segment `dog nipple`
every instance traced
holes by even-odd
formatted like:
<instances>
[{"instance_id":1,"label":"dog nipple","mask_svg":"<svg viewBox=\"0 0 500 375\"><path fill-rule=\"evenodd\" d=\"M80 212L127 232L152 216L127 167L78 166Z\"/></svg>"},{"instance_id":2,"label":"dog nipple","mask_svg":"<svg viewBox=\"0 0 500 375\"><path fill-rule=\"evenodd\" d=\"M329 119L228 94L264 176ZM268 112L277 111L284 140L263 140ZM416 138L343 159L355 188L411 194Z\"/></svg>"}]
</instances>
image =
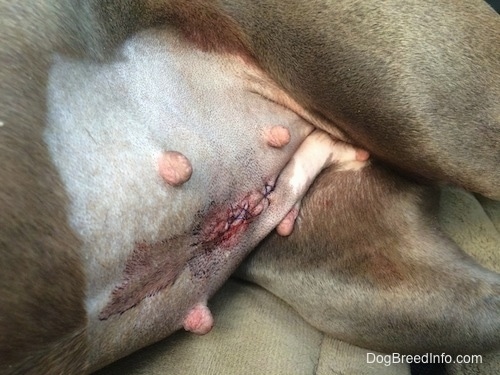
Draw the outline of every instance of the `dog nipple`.
<instances>
[{"instance_id":1,"label":"dog nipple","mask_svg":"<svg viewBox=\"0 0 500 375\"><path fill-rule=\"evenodd\" d=\"M280 222L276 228L277 233L281 236L289 236L293 231L294 225L299 213L299 209L300 205L298 202L289 212L281 222Z\"/></svg>"},{"instance_id":2,"label":"dog nipple","mask_svg":"<svg viewBox=\"0 0 500 375\"><path fill-rule=\"evenodd\" d=\"M192 174L192 166L189 160L182 154L176 151L165 151L159 159L159 173L160 175L166 183L172 186L179 186L189 180Z\"/></svg>"},{"instance_id":3,"label":"dog nipple","mask_svg":"<svg viewBox=\"0 0 500 375\"><path fill-rule=\"evenodd\" d=\"M266 130L265 135L266 141L268 145L274 148L279 148L283 147L289 143L291 138L289 129L283 126L275 126L270 129Z\"/></svg>"},{"instance_id":4,"label":"dog nipple","mask_svg":"<svg viewBox=\"0 0 500 375\"><path fill-rule=\"evenodd\" d=\"M209 309L205 304L199 303L192 308L189 312L184 320L183 325L184 329L199 335L203 335L208 333L213 328L214 322L212 315Z\"/></svg>"}]
</instances>

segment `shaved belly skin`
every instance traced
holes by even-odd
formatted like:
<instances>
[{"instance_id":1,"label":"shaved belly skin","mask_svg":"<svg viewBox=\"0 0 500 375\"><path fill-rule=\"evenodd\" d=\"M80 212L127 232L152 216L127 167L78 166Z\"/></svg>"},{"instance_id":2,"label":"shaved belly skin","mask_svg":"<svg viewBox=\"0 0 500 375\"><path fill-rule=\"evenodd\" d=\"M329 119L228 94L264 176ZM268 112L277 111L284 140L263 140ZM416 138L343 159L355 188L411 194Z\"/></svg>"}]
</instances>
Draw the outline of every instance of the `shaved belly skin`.
<instances>
[{"instance_id":1,"label":"shaved belly skin","mask_svg":"<svg viewBox=\"0 0 500 375\"><path fill-rule=\"evenodd\" d=\"M49 82L49 125L44 136L71 201L68 220L82 241L87 281L86 305L89 337L91 341L90 366L96 368L164 337L182 327L200 335L209 332L215 322L206 305L207 301L253 248L278 225L282 234L290 234L302 197L318 173L330 164L343 168L363 168L368 154L313 128L315 120L272 84L264 74L242 57L201 52L169 29L141 34L128 41L111 62L75 61L60 55L54 55Z\"/></svg>"}]
</instances>

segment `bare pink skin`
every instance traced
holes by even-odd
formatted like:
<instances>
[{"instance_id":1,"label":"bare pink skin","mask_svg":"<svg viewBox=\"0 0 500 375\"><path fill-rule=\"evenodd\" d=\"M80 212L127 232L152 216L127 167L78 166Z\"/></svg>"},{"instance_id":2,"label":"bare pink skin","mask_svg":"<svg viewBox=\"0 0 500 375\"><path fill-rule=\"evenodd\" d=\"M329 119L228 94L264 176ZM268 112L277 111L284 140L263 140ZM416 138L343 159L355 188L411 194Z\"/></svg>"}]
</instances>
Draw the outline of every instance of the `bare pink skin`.
<instances>
[{"instance_id":1,"label":"bare pink skin","mask_svg":"<svg viewBox=\"0 0 500 375\"><path fill-rule=\"evenodd\" d=\"M189 312L184 320L183 325L184 329L199 335L204 335L211 331L214 324L214 320L210 311L206 304L200 303L192 308Z\"/></svg>"},{"instance_id":2,"label":"bare pink skin","mask_svg":"<svg viewBox=\"0 0 500 375\"><path fill-rule=\"evenodd\" d=\"M356 149L356 160L359 161L365 161L369 159L369 152L365 150L361 149Z\"/></svg>"},{"instance_id":3,"label":"bare pink skin","mask_svg":"<svg viewBox=\"0 0 500 375\"><path fill-rule=\"evenodd\" d=\"M280 148L286 146L290 141L290 130L283 126L275 126L270 129L266 131L265 137L268 145L275 148Z\"/></svg>"},{"instance_id":4,"label":"bare pink skin","mask_svg":"<svg viewBox=\"0 0 500 375\"><path fill-rule=\"evenodd\" d=\"M183 184L190 179L192 172L192 166L189 160L182 154L176 151L165 151L159 159L159 173L160 175L166 183L172 186L179 186Z\"/></svg>"},{"instance_id":5,"label":"bare pink skin","mask_svg":"<svg viewBox=\"0 0 500 375\"><path fill-rule=\"evenodd\" d=\"M294 224L297 218L298 217L300 204L296 204L296 206L294 206L276 228L277 233L282 236L288 236L293 232Z\"/></svg>"}]
</instances>

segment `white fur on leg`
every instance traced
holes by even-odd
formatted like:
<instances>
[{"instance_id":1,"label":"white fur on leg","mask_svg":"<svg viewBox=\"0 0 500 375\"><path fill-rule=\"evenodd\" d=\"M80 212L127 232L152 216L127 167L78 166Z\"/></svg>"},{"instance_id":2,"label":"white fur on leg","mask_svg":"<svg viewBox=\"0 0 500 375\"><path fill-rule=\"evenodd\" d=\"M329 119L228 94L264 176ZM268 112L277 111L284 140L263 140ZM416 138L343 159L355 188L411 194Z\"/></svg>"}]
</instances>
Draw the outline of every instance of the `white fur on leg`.
<instances>
[{"instance_id":1,"label":"white fur on leg","mask_svg":"<svg viewBox=\"0 0 500 375\"><path fill-rule=\"evenodd\" d=\"M306 138L294 155L291 161L293 168L293 174L290 183L295 192L307 189L319 173L324 169L334 164L338 164L339 170L359 170L367 164L366 160L362 161L359 156L359 151L355 148L344 142L332 139L328 134L320 130L316 130Z\"/></svg>"},{"instance_id":2,"label":"white fur on leg","mask_svg":"<svg viewBox=\"0 0 500 375\"><path fill-rule=\"evenodd\" d=\"M290 184L295 194L304 195L314 180L322 170L332 165L337 164L339 170L358 170L366 166L369 155L365 150L357 149L347 143L333 139L326 133L320 130L315 130L304 141L294 155L289 164L292 169L292 176L290 180ZM294 225L299 213L300 205L300 201L298 201L277 227L277 233L283 236L287 236L292 233Z\"/></svg>"}]
</instances>

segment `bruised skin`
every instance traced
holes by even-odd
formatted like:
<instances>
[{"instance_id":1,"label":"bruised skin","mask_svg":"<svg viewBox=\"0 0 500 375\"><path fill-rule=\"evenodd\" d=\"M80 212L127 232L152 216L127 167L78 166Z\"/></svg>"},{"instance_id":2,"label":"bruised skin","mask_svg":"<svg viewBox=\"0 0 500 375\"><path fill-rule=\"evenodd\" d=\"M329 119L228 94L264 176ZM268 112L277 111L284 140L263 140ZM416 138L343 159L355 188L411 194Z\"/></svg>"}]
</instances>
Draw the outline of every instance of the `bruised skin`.
<instances>
[{"instance_id":1,"label":"bruised skin","mask_svg":"<svg viewBox=\"0 0 500 375\"><path fill-rule=\"evenodd\" d=\"M484 352L500 347L500 274L482 268L440 230L437 220L438 195L435 189L417 185L405 180L378 164L372 163L359 171L340 171L330 168L318 177L303 200L298 222L290 236L285 238L273 233L253 252L237 272L238 276L261 285L288 303L312 325L338 339L372 350L415 354L429 352L466 353Z\"/></svg>"},{"instance_id":2,"label":"bruised skin","mask_svg":"<svg viewBox=\"0 0 500 375\"><path fill-rule=\"evenodd\" d=\"M153 245L143 243L137 244L125 267L125 280L113 290L111 299L99 315L99 320L106 320L114 315L123 313L134 307L147 297L151 297L172 285L185 267L189 266L193 276L208 275L217 271L210 266L213 256L212 248L221 247L227 254L235 247L250 224L271 205L271 193L276 189L275 185L266 184L261 192L247 196L239 203L224 211L216 208L206 215L200 230L195 229L189 246L185 243L165 240ZM283 174L291 174L292 196L301 197L315 178L324 168L334 165L340 170L359 169L365 166L366 152L357 150L341 142L332 140L325 132L315 130L300 146L293 156ZM199 320L206 321L213 319L205 315L210 313L205 302L196 305L185 318L184 328L200 335L209 331L202 328L192 328L193 323L185 323ZM291 233L300 206L296 203L292 209L278 225L278 233L285 235ZM181 247L176 255L171 251L171 247ZM363 160L358 160L360 153ZM293 220L289 219L294 214Z\"/></svg>"},{"instance_id":3,"label":"bruised skin","mask_svg":"<svg viewBox=\"0 0 500 375\"><path fill-rule=\"evenodd\" d=\"M192 173L192 166L188 159L181 153L174 151L167 151L161 155L158 162L160 175L166 183L172 186L179 186L188 181ZM275 126L269 129L266 129L264 139L269 146L276 148L281 148L287 145L290 141L290 132L285 126ZM248 203L246 203L247 207L245 207L239 211L234 220L241 220L242 210L248 211ZM362 155L359 160L368 160L368 153L363 150L359 151ZM290 214L287 214L287 216L284 220L288 222ZM285 225L289 228L289 224L280 224L278 227ZM260 214L260 210L259 212L253 212L253 215ZM252 210L258 209L258 206Z\"/></svg>"},{"instance_id":4,"label":"bruised skin","mask_svg":"<svg viewBox=\"0 0 500 375\"><path fill-rule=\"evenodd\" d=\"M261 191L247 196L241 201L227 210L214 209L206 215L200 228L192 231L193 237L188 240L192 243L180 245L186 249L175 254L169 248L179 246L179 242L164 240L154 244L138 243L126 264L124 281L113 290L112 297L106 306L99 314L99 320L106 320L115 314L121 314L134 307L145 298L153 296L174 283L185 266L189 265L194 276L199 273L209 273L215 271L202 264L200 269L199 262L195 261L196 255L195 247L200 245L203 251L220 245L229 251L240 241L241 235L252 221L264 211L269 205L269 196L275 188L274 183L263 187ZM335 157L325 154L316 156L325 160L316 160L318 166L308 165L308 183L322 170L321 165L326 162L330 165L342 157L346 162L355 157L356 152L341 142L324 142L331 138L322 132L316 131L309 135L291 160L295 163L304 163L307 156L315 146L315 142L324 143L331 147L326 151L338 153ZM173 169L177 167L183 169L187 160L180 152L175 152L174 156L175 160L181 160L180 165L170 162L169 166ZM194 316L201 316L202 311L209 311L206 304L199 304L195 306L204 306L204 309L193 308L195 312ZM185 328L199 334L207 333L205 329L190 328L192 324L184 324ZM184 321L196 320L190 311ZM306 191L305 185L296 190L299 195ZM286 139L290 141L290 134L287 128L280 127L280 131L286 128ZM161 165L159 175L163 178ZM209 320L206 316L202 321Z\"/></svg>"}]
</instances>

